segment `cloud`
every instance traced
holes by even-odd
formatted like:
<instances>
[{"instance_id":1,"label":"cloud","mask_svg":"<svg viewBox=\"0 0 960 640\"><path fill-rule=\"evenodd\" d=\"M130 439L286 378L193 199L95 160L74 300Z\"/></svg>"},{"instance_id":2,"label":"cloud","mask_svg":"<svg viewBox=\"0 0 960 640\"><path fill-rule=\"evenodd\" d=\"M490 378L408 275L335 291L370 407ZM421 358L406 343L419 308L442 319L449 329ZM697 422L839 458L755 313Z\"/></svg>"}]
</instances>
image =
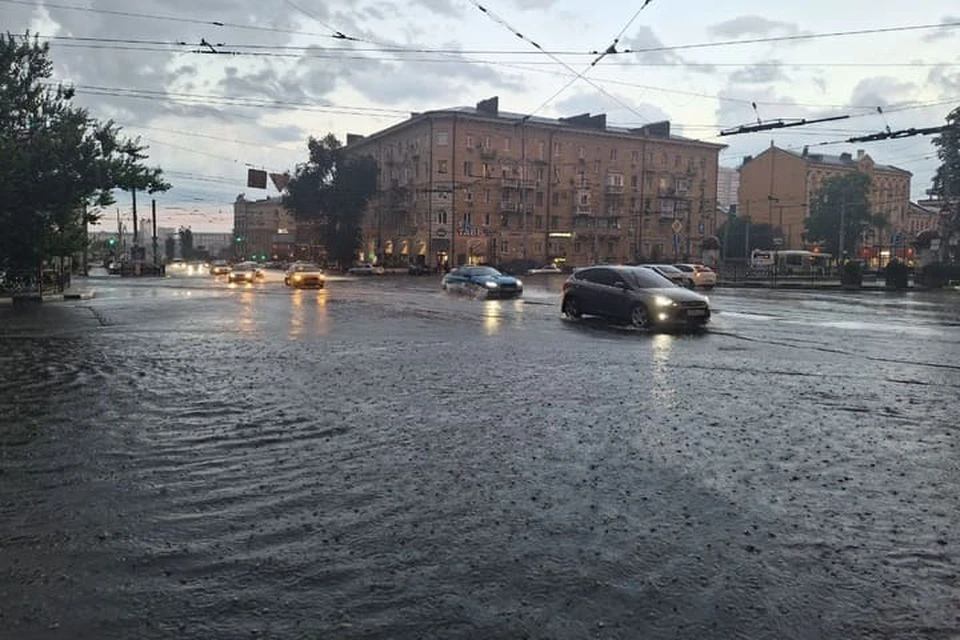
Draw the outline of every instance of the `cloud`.
<instances>
[{"instance_id":1,"label":"cloud","mask_svg":"<svg viewBox=\"0 0 960 640\"><path fill-rule=\"evenodd\" d=\"M743 84L767 84L779 81L786 81L788 78L784 72L782 63L775 60L770 60L769 62L757 63L738 69L729 75L729 80L732 83Z\"/></svg>"},{"instance_id":2,"label":"cloud","mask_svg":"<svg viewBox=\"0 0 960 640\"><path fill-rule=\"evenodd\" d=\"M588 112L594 114L607 113L607 124L614 125L627 123L631 126L641 126L647 123L671 119L669 115L658 106L647 103L636 103L627 96L613 94L622 105L618 104L609 97L599 92L580 92L558 100L552 106L552 110L560 117L568 117ZM627 109L623 105L629 105L632 109Z\"/></svg>"},{"instance_id":3,"label":"cloud","mask_svg":"<svg viewBox=\"0 0 960 640\"><path fill-rule=\"evenodd\" d=\"M955 67L946 65L940 65L930 70L927 79L927 84L940 92L940 97L944 99L954 98L960 94L960 71L955 70ZM960 99L956 101L960 104Z\"/></svg>"},{"instance_id":4,"label":"cloud","mask_svg":"<svg viewBox=\"0 0 960 640\"><path fill-rule=\"evenodd\" d=\"M923 36L923 41L929 43L949 39L956 35L956 27L944 28L933 30ZM948 15L941 18L941 25L960 23L960 16Z\"/></svg>"},{"instance_id":5,"label":"cloud","mask_svg":"<svg viewBox=\"0 0 960 640\"><path fill-rule=\"evenodd\" d=\"M799 27L794 23L772 20L756 15L743 15L708 27L708 33L714 36L731 39L745 37L766 37L779 34L784 35L793 35L799 33Z\"/></svg>"},{"instance_id":6,"label":"cloud","mask_svg":"<svg viewBox=\"0 0 960 640\"><path fill-rule=\"evenodd\" d=\"M649 26L644 25L637 28L634 34L621 40L621 49L630 49L633 53L629 56L642 64L654 66L684 66L690 70L705 73L713 73L715 68L712 64L700 62L696 63L688 62L683 56L668 48Z\"/></svg>"},{"instance_id":7,"label":"cloud","mask_svg":"<svg viewBox=\"0 0 960 640\"><path fill-rule=\"evenodd\" d=\"M891 77L882 76L862 79L854 88L849 102L852 106L863 107L882 107L911 101L916 92L916 85L911 82L905 82Z\"/></svg>"},{"instance_id":8,"label":"cloud","mask_svg":"<svg viewBox=\"0 0 960 640\"><path fill-rule=\"evenodd\" d=\"M457 17L461 15L462 11L452 0L408 0L409 4L415 7L420 6L434 13L452 17Z\"/></svg>"},{"instance_id":9,"label":"cloud","mask_svg":"<svg viewBox=\"0 0 960 640\"><path fill-rule=\"evenodd\" d=\"M542 10L547 9L556 4L557 0L512 0L512 3L522 10Z\"/></svg>"}]
</instances>

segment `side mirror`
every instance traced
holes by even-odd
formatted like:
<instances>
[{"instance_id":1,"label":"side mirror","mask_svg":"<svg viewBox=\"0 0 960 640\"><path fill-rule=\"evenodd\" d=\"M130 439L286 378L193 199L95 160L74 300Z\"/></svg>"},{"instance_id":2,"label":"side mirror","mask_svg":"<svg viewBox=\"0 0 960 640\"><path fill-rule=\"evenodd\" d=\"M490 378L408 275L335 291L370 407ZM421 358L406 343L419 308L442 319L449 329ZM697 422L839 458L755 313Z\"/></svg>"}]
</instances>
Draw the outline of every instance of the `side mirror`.
<instances>
[{"instance_id":1,"label":"side mirror","mask_svg":"<svg viewBox=\"0 0 960 640\"><path fill-rule=\"evenodd\" d=\"M623 290L627 290L628 288L627 284L625 282L621 281L617 281L612 285L616 288Z\"/></svg>"}]
</instances>

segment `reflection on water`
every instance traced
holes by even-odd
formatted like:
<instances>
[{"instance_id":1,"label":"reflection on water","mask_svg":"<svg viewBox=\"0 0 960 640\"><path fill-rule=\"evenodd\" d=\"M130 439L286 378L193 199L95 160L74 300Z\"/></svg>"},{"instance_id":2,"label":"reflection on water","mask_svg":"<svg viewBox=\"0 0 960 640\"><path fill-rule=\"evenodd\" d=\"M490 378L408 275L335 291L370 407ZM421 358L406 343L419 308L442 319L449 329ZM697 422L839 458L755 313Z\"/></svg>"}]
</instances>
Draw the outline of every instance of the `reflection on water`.
<instances>
[{"instance_id":1,"label":"reflection on water","mask_svg":"<svg viewBox=\"0 0 960 640\"><path fill-rule=\"evenodd\" d=\"M254 296L252 291L247 290L242 293L240 297L241 307L239 322L239 328L242 333L249 333L255 331L255 326Z\"/></svg>"},{"instance_id":2,"label":"reflection on water","mask_svg":"<svg viewBox=\"0 0 960 640\"><path fill-rule=\"evenodd\" d=\"M483 310L484 330L487 335L493 335L498 332L502 321L500 305L496 300L485 300Z\"/></svg>"},{"instance_id":3,"label":"reflection on water","mask_svg":"<svg viewBox=\"0 0 960 640\"><path fill-rule=\"evenodd\" d=\"M291 311L289 336L292 340L301 337L307 330L308 325L312 324L314 335L329 335L330 329L327 306L328 301L325 288L314 292L301 289L295 289L291 298L292 307Z\"/></svg>"},{"instance_id":4,"label":"reflection on water","mask_svg":"<svg viewBox=\"0 0 960 640\"><path fill-rule=\"evenodd\" d=\"M651 375L653 380L652 396L657 404L664 408L673 408L676 403L676 396L675 381L671 379L669 371L669 361L675 338L672 334L659 333L653 336L651 341L652 357Z\"/></svg>"}]
</instances>

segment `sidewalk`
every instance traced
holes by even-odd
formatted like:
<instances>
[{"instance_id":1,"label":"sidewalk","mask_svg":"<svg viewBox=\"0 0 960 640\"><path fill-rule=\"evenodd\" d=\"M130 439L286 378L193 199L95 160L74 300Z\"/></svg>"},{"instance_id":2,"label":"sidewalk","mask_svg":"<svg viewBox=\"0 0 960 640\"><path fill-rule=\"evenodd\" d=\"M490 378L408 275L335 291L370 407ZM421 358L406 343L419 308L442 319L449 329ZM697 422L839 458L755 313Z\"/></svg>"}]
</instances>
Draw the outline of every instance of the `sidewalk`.
<instances>
[{"instance_id":1,"label":"sidewalk","mask_svg":"<svg viewBox=\"0 0 960 640\"><path fill-rule=\"evenodd\" d=\"M750 288L796 290L843 290L840 279L766 279L752 278L734 280L720 279L717 284L718 287L729 288ZM873 291L884 290L896 291L887 288L884 280L876 278L865 278L859 290ZM912 280L908 284L907 290L919 289ZM849 289L855 291L859 289Z\"/></svg>"},{"instance_id":2,"label":"sidewalk","mask_svg":"<svg viewBox=\"0 0 960 640\"><path fill-rule=\"evenodd\" d=\"M15 297L5 292L0 292L0 305L10 305L16 303L56 302L78 300L89 300L95 296L95 290L86 277L76 276L72 278L71 285L61 292L55 293L45 293L41 296L36 292L25 293Z\"/></svg>"}]
</instances>

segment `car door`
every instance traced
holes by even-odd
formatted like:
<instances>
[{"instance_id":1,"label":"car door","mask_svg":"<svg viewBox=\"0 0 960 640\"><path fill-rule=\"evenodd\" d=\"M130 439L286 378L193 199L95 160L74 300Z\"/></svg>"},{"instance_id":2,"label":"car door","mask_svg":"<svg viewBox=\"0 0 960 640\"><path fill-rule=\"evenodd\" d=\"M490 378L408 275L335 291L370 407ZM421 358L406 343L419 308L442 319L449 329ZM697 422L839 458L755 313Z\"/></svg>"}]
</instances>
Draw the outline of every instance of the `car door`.
<instances>
[{"instance_id":1,"label":"car door","mask_svg":"<svg viewBox=\"0 0 960 640\"><path fill-rule=\"evenodd\" d=\"M620 318L629 317L631 302L629 286L622 276L614 269L605 268L600 270L598 300L602 315L612 318Z\"/></svg>"},{"instance_id":2,"label":"car door","mask_svg":"<svg viewBox=\"0 0 960 640\"><path fill-rule=\"evenodd\" d=\"M601 270L597 268L588 268L574 274L574 279L576 286L572 293L575 297L581 313L588 315L603 315L598 309L599 303L600 290L602 286L598 281L601 277L600 272Z\"/></svg>"}]
</instances>

